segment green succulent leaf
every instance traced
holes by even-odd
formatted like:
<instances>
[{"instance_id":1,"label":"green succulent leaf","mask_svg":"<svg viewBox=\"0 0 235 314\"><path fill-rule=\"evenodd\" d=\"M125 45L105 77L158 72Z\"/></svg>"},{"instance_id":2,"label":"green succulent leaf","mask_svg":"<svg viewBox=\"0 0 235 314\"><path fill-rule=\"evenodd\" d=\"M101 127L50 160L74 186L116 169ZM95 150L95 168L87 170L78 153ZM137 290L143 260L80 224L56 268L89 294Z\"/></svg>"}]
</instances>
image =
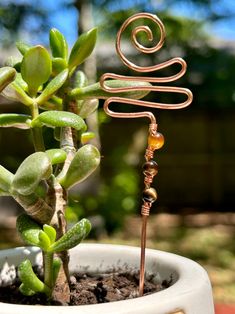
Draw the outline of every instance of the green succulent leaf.
<instances>
[{"instance_id":1,"label":"green succulent leaf","mask_svg":"<svg viewBox=\"0 0 235 314\"><path fill-rule=\"evenodd\" d=\"M12 189L23 195L28 195L34 192L38 186L41 180L47 179L51 176L52 172L52 166L49 158L45 152L36 152L26 158L21 164L16 172L16 173L12 182Z\"/></svg>"},{"instance_id":2,"label":"green succulent leaf","mask_svg":"<svg viewBox=\"0 0 235 314\"><path fill-rule=\"evenodd\" d=\"M91 229L91 225L89 221L89 220L85 219L85 218L83 219L77 223L69 230L57 241L51 246L50 250L54 252L59 252L70 249L74 247L80 243L89 233Z\"/></svg>"},{"instance_id":3,"label":"green succulent leaf","mask_svg":"<svg viewBox=\"0 0 235 314\"><path fill-rule=\"evenodd\" d=\"M48 111L41 113L38 117L33 120L32 121L31 126L34 127L40 127L44 125L48 126L49 127L71 127L77 130L84 130L86 129L86 125L83 119L75 114L70 112L60 111Z\"/></svg>"},{"instance_id":4,"label":"green succulent leaf","mask_svg":"<svg viewBox=\"0 0 235 314\"><path fill-rule=\"evenodd\" d=\"M50 81L50 82L45 88L42 92L40 96L36 99L37 104L40 105L42 104L53 96L57 91L65 82L68 76L68 70L66 69L63 71Z\"/></svg>"},{"instance_id":5,"label":"green succulent leaf","mask_svg":"<svg viewBox=\"0 0 235 314\"><path fill-rule=\"evenodd\" d=\"M16 41L16 46L20 53L24 56L27 51L31 48L31 46L21 41L17 42Z\"/></svg>"},{"instance_id":6,"label":"green succulent leaf","mask_svg":"<svg viewBox=\"0 0 235 314\"><path fill-rule=\"evenodd\" d=\"M11 57L8 57L4 63L4 66L13 68L17 71L17 75L19 71L20 73L21 63L21 59L20 59L17 57L9 56Z\"/></svg>"},{"instance_id":7,"label":"green succulent leaf","mask_svg":"<svg viewBox=\"0 0 235 314\"><path fill-rule=\"evenodd\" d=\"M88 100L84 100L79 111L79 116L83 118L84 119L86 118L96 110L98 110L97 109L99 105L99 100L97 99L86 99Z\"/></svg>"},{"instance_id":8,"label":"green succulent leaf","mask_svg":"<svg viewBox=\"0 0 235 314\"><path fill-rule=\"evenodd\" d=\"M39 237L39 242L38 246L45 252L47 252L49 250L51 243L50 239L46 233L42 230L39 231L38 239Z\"/></svg>"},{"instance_id":9,"label":"green succulent leaf","mask_svg":"<svg viewBox=\"0 0 235 314\"><path fill-rule=\"evenodd\" d=\"M88 83L88 79L84 72L82 71L78 71L75 73L74 82L74 86L80 88L86 86Z\"/></svg>"},{"instance_id":10,"label":"green succulent leaf","mask_svg":"<svg viewBox=\"0 0 235 314\"><path fill-rule=\"evenodd\" d=\"M6 98L15 101L20 102L27 106L29 106L33 104L33 99L28 96L25 92L23 88L16 82L13 82L7 86L2 92L2 95Z\"/></svg>"},{"instance_id":11,"label":"green succulent leaf","mask_svg":"<svg viewBox=\"0 0 235 314\"><path fill-rule=\"evenodd\" d=\"M23 79L21 75L21 73L17 73L15 80L15 83L19 85L23 90L27 92L28 88L28 85L27 84Z\"/></svg>"},{"instance_id":12,"label":"green succulent leaf","mask_svg":"<svg viewBox=\"0 0 235 314\"><path fill-rule=\"evenodd\" d=\"M65 151L61 149L50 149L45 152L50 160L50 161L52 165L62 163L66 160L67 155Z\"/></svg>"},{"instance_id":13,"label":"green succulent leaf","mask_svg":"<svg viewBox=\"0 0 235 314\"><path fill-rule=\"evenodd\" d=\"M89 31L81 35L76 42L73 47L70 54L69 59L68 65L70 70L84 62L84 61L92 52L95 46L97 37L97 28L94 28Z\"/></svg>"},{"instance_id":14,"label":"green succulent leaf","mask_svg":"<svg viewBox=\"0 0 235 314\"><path fill-rule=\"evenodd\" d=\"M38 45L31 48L26 52L23 58L21 66L21 71L22 77L28 85L30 95L35 96L39 88L43 83L47 82L51 74L52 70L51 58L47 50L42 46Z\"/></svg>"},{"instance_id":15,"label":"green succulent leaf","mask_svg":"<svg viewBox=\"0 0 235 314\"><path fill-rule=\"evenodd\" d=\"M0 92L2 92L8 84L9 85L15 79L16 75L16 70L14 68L6 66L7 67L4 67L0 68Z\"/></svg>"},{"instance_id":16,"label":"green succulent leaf","mask_svg":"<svg viewBox=\"0 0 235 314\"><path fill-rule=\"evenodd\" d=\"M59 74L59 73L67 68L67 63L65 59L61 58L53 58L52 61L52 74L55 75Z\"/></svg>"},{"instance_id":17,"label":"green succulent leaf","mask_svg":"<svg viewBox=\"0 0 235 314\"><path fill-rule=\"evenodd\" d=\"M21 63L21 59L17 58L19 57L9 56L4 63L4 66L8 67L15 68L15 66Z\"/></svg>"},{"instance_id":18,"label":"green succulent leaf","mask_svg":"<svg viewBox=\"0 0 235 314\"><path fill-rule=\"evenodd\" d=\"M95 138L95 133L93 132L84 132L83 134L82 132L81 139L81 143L84 145L88 143L91 139Z\"/></svg>"},{"instance_id":19,"label":"green succulent leaf","mask_svg":"<svg viewBox=\"0 0 235 314\"><path fill-rule=\"evenodd\" d=\"M14 127L22 129L29 129L30 127L31 120L31 116L22 114L11 114L7 113L9 114L0 114L0 127Z\"/></svg>"},{"instance_id":20,"label":"green succulent leaf","mask_svg":"<svg viewBox=\"0 0 235 314\"><path fill-rule=\"evenodd\" d=\"M95 171L100 162L100 154L97 148L91 144L87 144L80 148L76 153L73 159L65 176L61 179L60 178L60 183L63 187L67 189L80 182L86 179L89 175Z\"/></svg>"},{"instance_id":21,"label":"green succulent leaf","mask_svg":"<svg viewBox=\"0 0 235 314\"><path fill-rule=\"evenodd\" d=\"M62 58L66 60L67 59L68 51L68 45L66 40L64 36L60 31L55 28L51 28L49 36L50 46L52 53L53 57L57 58Z\"/></svg>"},{"instance_id":22,"label":"green succulent leaf","mask_svg":"<svg viewBox=\"0 0 235 314\"><path fill-rule=\"evenodd\" d=\"M20 279L24 285L23 291L31 291L44 293L48 295L49 296L51 292L51 290L37 277L32 268L32 266L30 260L27 259L20 264L18 268L18 274Z\"/></svg>"},{"instance_id":23,"label":"green succulent leaf","mask_svg":"<svg viewBox=\"0 0 235 314\"><path fill-rule=\"evenodd\" d=\"M61 260L59 258L55 258L53 261L53 285L55 284L57 277L59 273L60 268L62 264Z\"/></svg>"},{"instance_id":24,"label":"green succulent leaf","mask_svg":"<svg viewBox=\"0 0 235 314\"><path fill-rule=\"evenodd\" d=\"M63 106L62 101L62 99L54 95L55 96L52 96L49 100L44 102L45 103L40 104L39 107L44 110L62 110Z\"/></svg>"},{"instance_id":25,"label":"green succulent leaf","mask_svg":"<svg viewBox=\"0 0 235 314\"><path fill-rule=\"evenodd\" d=\"M2 166L0 164L0 188L3 192L7 192L8 193L10 189L12 181L13 181L14 175L9 171Z\"/></svg>"},{"instance_id":26,"label":"green succulent leaf","mask_svg":"<svg viewBox=\"0 0 235 314\"><path fill-rule=\"evenodd\" d=\"M22 283L19 288L20 291L23 295L28 296L32 296L36 294L37 293L26 286L26 285Z\"/></svg>"},{"instance_id":27,"label":"green succulent leaf","mask_svg":"<svg viewBox=\"0 0 235 314\"><path fill-rule=\"evenodd\" d=\"M43 226L43 230L47 235L49 237L50 241L51 244L55 242L56 238L56 232L55 228L54 228L51 226L47 224L44 224Z\"/></svg>"},{"instance_id":28,"label":"green succulent leaf","mask_svg":"<svg viewBox=\"0 0 235 314\"><path fill-rule=\"evenodd\" d=\"M127 97L133 99L140 99L146 96L149 92L150 91L143 90L138 90L133 88L136 87L148 87L152 85L149 82L133 81L113 80L109 80L105 82L105 85L111 88L116 88L131 87L134 89L133 90L127 92L113 93L104 91L101 87L99 82L82 88L74 88L69 94L69 96L73 99L81 100L94 98L105 99L112 96L125 97Z\"/></svg>"},{"instance_id":29,"label":"green succulent leaf","mask_svg":"<svg viewBox=\"0 0 235 314\"><path fill-rule=\"evenodd\" d=\"M30 245L40 246L39 245L39 234L42 229L41 230L41 226L26 214L23 214L19 215L16 222L16 226L17 230L23 241Z\"/></svg>"}]
</instances>

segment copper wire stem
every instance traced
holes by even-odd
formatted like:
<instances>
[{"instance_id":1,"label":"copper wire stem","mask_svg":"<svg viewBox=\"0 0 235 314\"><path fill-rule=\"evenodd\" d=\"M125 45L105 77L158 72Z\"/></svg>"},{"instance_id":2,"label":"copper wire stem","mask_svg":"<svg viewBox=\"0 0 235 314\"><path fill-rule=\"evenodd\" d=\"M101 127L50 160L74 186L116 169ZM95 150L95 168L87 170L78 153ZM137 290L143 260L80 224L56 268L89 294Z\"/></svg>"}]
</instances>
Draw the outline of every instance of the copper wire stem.
<instances>
[{"instance_id":1,"label":"copper wire stem","mask_svg":"<svg viewBox=\"0 0 235 314\"><path fill-rule=\"evenodd\" d=\"M150 209L151 205L149 203L145 202L143 203L141 210L142 219L141 236L141 245L140 264L140 270L139 289L139 296L143 296L144 289L145 273L145 256L146 242L147 226L147 222L150 211Z\"/></svg>"},{"instance_id":2,"label":"copper wire stem","mask_svg":"<svg viewBox=\"0 0 235 314\"><path fill-rule=\"evenodd\" d=\"M141 249L140 266L140 271L139 288L139 296L143 296L144 289L145 273L145 258L146 240L147 220L148 216L142 215L142 221L141 238Z\"/></svg>"},{"instance_id":3,"label":"copper wire stem","mask_svg":"<svg viewBox=\"0 0 235 314\"><path fill-rule=\"evenodd\" d=\"M150 119L150 126L149 135L155 133L157 124L156 123L156 119L152 112L148 111L136 112L117 112L110 109L109 107L111 103L123 103L138 106L142 106L150 108L167 109L180 109L189 106L192 101L193 96L190 90L186 88L171 86L152 85L112 88L108 87L105 83L107 79L116 79L126 81L139 81L153 83L167 83L175 81L182 77L185 73L187 68L187 64L182 58L176 57L156 65L148 66L139 66L128 60L124 55L121 48L121 38L122 34L131 23L139 19L149 19L157 25L160 31L160 37L157 43L152 47L145 47L139 43L137 37L138 33L143 32L146 34L149 41L153 41L155 35L151 29L145 25L137 26L133 28L131 36L131 41L133 45L139 52L148 54L157 52L163 46L165 38L165 29L163 24L157 16L149 13L138 13L127 19L123 24L117 34L116 41L116 51L123 63L132 70L142 73L147 73L161 70L173 65L177 64L180 66L180 70L175 74L166 77L132 76L125 76L112 73L106 73L101 76L100 81L100 85L103 90L112 93L126 92L135 90L150 91L156 92L156 96L160 92L174 93L186 95L187 98L184 101L174 104L147 101L143 100L112 96L106 99L104 105L104 111L110 116L118 118L137 118L146 117ZM139 294L142 297L144 289L145 265L146 232L147 226L147 218L149 214L151 205L144 202L141 212L142 218L141 241L140 273ZM147 147L145 157L146 161L147 161L153 158L153 151ZM152 179L149 178L145 179L145 185L150 186Z\"/></svg>"}]
</instances>

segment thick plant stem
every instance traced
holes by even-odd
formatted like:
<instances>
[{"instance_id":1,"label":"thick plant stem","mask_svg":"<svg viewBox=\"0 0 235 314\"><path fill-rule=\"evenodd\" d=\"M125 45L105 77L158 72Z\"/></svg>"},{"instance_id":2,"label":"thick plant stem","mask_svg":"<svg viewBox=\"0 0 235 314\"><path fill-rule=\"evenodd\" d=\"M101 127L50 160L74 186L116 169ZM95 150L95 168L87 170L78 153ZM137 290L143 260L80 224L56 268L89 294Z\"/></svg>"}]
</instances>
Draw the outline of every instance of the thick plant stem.
<instances>
[{"instance_id":1,"label":"thick plant stem","mask_svg":"<svg viewBox=\"0 0 235 314\"><path fill-rule=\"evenodd\" d=\"M54 210L53 207L48 204L44 199L40 197L35 193L33 193L29 195L21 195L17 193L13 193L12 195L17 202L22 206L28 215L40 224L50 224L50 222L54 214Z\"/></svg>"},{"instance_id":2,"label":"thick plant stem","mask_svg":"<svg viewBox=\"0 0 235 314\"><path fill-rule=\"evenodd\" d=\"M76 152L77 144L77 131L73 129L70 127L65 127L61 129L60 140L60 148L64 150L67 154L67 157L64 163L63 167L58 176L58 179L62 178L66 173ZM68 96L66 96L63 101L63 109L66 111L72 112L76 114L77 114L77 112L74 101L69 101Z\"/></svg>"},{"instance_id":3,"label":"thick plant stem","mask_svg":"<svg viewBox=\"0 0 235 314\"><path fill-rule=\"evenodd\" d=\"M55 210L53 218L52 216L51 224L56 230L57 236L57 240L66 232L67 226L64 214L65 209L67 201L67 196L66 192L58 182L56 179L53 179L49 186L49 190L48 194L49 198L48 201ZM62 261L62 265L59 271L52 294L53 299L61 302L68 303L70 299L69 280L69 273L68 266L69 258L68 253L69 252L65 251L58 254L59 257Z\"/></svg>"},{"instance_id":4,"label":"thick plant stem","mask_svg":"<svg viewBox=\"0 0 235 314\"><path fill-rule=\"evenodd\" d=\"M57 180L54 180L53 185L53 193L50 195L54 195L53 206L55 210L55 213L52 219L52 224L55 228L57 232L57 237L59 238L65 234L67 228L67 224L65 218L65 209L67 202L67 193L58 182ZM58 254L59 257L62 261L62 266L60 269L55 285L53 292L53 299L64 302L68 303L70 299L69 278L69 271L68 267L69 259L68 251L64 251ZM60 174L58 177L65 175L76 152L76 133L71 128L67 127L61 129L60 147L67 153L67 157ZM66 111L74 112L74 108L71 105L65 95L63 102L63 109Z\"/></svg>"},{"instance_id":5,"label":"thick plant stem","mask_svg":"<svg viewBox=\"0 0 235 314\"><path fill-rule=\"evenodd\" d=\"M61 129L61 141L60 148L64 150L67 154L67 156L62 169L57 177L59 179L64 177L67 172L68 169L75 154L76 150L73 145L73 139L72 130L70 127L66 127Z\"/></svg>"}]
</instances>

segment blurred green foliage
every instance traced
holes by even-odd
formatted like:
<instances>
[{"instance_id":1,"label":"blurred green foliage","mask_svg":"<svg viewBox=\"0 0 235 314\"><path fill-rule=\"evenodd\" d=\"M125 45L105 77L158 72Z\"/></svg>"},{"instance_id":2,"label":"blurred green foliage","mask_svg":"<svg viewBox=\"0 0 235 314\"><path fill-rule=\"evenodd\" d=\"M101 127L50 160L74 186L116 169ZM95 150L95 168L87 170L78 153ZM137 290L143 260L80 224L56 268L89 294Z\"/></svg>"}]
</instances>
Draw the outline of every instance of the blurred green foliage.
<instances>
[{"instance_id":1,"label":"blurred green foliage","mask_svg":"<svg viewBox=\"0 0 235 314\"><path fill-rule=\"evenodd\" d=\"M31 23L30 27L30 31L36 31L38 34L45 31L48 27L48 12L43 8L35 4L25 1L1 1L0 8L0 27L1 45L8 47L12 45L15 40L17 40L21 31L26 31L29 27L28 22L32 16L36 19L36 23Z\"/></svg>"}]
</instances>

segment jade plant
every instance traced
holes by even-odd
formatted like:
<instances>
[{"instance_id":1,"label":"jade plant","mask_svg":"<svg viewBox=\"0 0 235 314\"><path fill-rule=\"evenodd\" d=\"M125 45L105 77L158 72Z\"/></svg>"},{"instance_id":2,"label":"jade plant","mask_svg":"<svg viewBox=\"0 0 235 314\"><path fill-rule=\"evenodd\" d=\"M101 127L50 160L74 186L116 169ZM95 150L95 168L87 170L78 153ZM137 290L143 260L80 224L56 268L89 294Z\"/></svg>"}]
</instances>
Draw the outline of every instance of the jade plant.
<instances>
[{"instance_id":1,"label":"jade plant","mask_svg":"<svg viewBox=\"0 0 235 314\"><path fill-rule=\"evenodd\" d=\"M34 150L19 166L14 174L0 165L0 196L10 195L22 206L23 212L17 219L16 227L21 238L28 244L41 248L43 259L43 279L39 279L35 273L29 260L23 260L18 269L19 277L21 281L20 291L25 295L32 295L36 293L45 293L48 298L59 299L66 302L69 300L69 273L68 269L69 257L68 250L80 243L87 235L92 227L90 223L85 217L68 230L65 215L69 190L73 186L80 183L92 174L100 163L100 151L88 141L95 135L87 129L86 118L98 108L98 100L110 97L110 93L103 90L98 82L90 85L85 75L79 67L91 54L95 46L98 29L94 28L78 37L69 54L67 42L64 36L56 29L52 29L49 34L50 50L41 45L32 46L18 41L16 45L22 57L19 59L9 58L0 70L0 92L3 97L21 104L27 114L15 113L6 113L0 114L0 127L9 128L13 127L26 130L30 129ZM110 80L105 83L111 87L135 86L149 84L144 82L134 82L114 81ZM45 147L45 128L52 128L55 140L52 147ZM127 96L134 99L143 98L147 92L135 90L130 92L115 94L117 96Z\"/></svg>"}]
</instances>

